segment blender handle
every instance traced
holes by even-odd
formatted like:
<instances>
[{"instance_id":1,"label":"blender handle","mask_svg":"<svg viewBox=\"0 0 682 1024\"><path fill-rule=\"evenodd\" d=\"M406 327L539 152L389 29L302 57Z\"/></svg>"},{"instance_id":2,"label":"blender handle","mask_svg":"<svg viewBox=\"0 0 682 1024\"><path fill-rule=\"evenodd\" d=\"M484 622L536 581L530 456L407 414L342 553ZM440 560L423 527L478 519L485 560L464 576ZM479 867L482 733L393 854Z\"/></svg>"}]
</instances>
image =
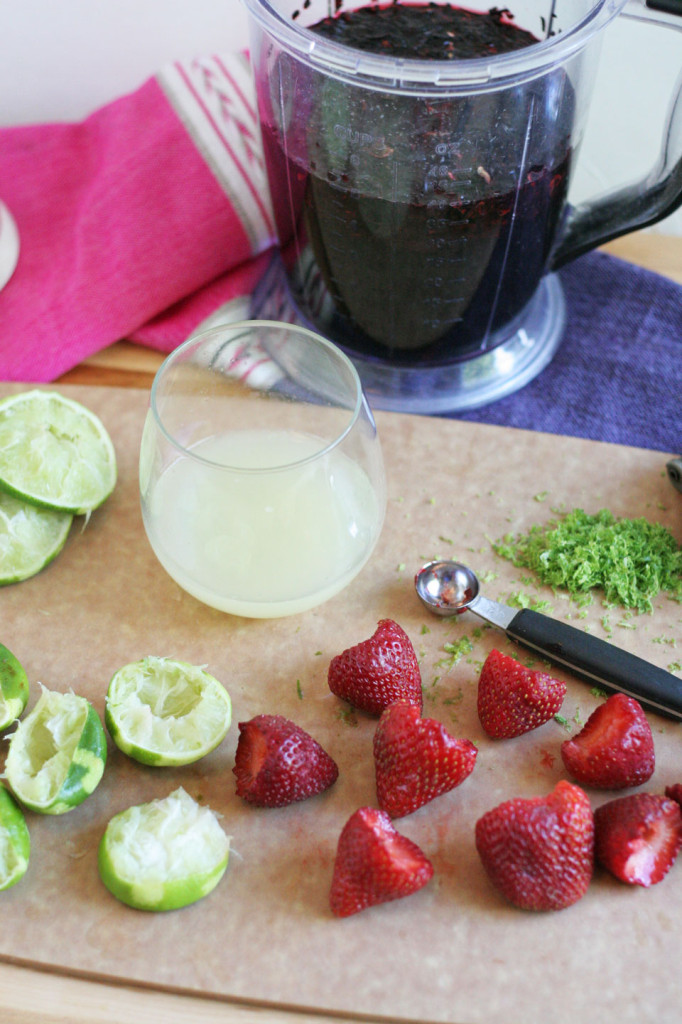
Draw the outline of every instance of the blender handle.
<instances>
[{"instance_id":1,"label":"blender handle","mask_svg":"<svg viewBox=\"0 0 682 1024\"><path fill-rule=\"evenodd\" d=\"M550 269L555 270L583 254L617 237L653 224L667 217L682 205L682 75L681 71L664 130L664 143L657 163L643 180L611 192L601 198L569 208L559 241L550 259ZM656 23L661 23L682 32L682 0L632 0L623 16Z\"/></svg>"}]
</instances>

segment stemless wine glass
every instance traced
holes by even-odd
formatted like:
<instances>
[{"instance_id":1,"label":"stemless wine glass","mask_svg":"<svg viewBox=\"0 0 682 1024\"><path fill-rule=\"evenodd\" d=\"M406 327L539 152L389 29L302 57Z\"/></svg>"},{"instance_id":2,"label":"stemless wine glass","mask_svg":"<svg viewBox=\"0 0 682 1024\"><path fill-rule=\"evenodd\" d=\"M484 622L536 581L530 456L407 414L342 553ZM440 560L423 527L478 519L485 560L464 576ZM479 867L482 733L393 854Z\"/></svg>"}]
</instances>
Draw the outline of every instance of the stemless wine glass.
<instances>
[{"instance_id":1,"label":"stemless wine glass","mask_svg":"<svg viewBox=\"0 0 682 1024\"><path fill-rule=\"evenodd\" d=\"M153 383L140 452L140 486L143 521L151 545L163 567L181 587L202 602L229 613L258 619L300 613L331 598L352 580L369 559L381 532L386 504L384 468L376 426L354 366L336 346L307 329L271 321L246 321L210 329L189 339L164 361Z\"/></svg>"}]
</instances>

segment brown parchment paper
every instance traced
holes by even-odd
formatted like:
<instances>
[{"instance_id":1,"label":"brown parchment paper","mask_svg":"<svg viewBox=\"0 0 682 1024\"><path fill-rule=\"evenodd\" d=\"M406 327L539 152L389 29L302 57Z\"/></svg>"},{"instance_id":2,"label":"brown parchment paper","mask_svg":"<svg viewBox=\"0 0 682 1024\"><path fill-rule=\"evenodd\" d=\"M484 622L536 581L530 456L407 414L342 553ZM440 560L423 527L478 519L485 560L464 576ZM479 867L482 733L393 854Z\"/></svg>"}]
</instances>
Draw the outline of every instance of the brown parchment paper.
<instances>
[{"instance_id":1,"label":"brown parchment paper","mask_svg":"<svg viewBox=\"0 0 682 1024\"><path fill-rule=\"evenodd\" d=\"M73 387L60 389L98 412L112 435L120 466L115 493L87 524L77 519L61 556L38 576L0 591L0 639L23 662L33 686L29 709L37 698L39 685L84 694L102 715L108 680L119 666L149 654L173 656L205 665L226 685L233 699L233 724L221 747L197 764L177 770L142 768L110 745L106 773L96 792L77 809L57 819L27 814L33 849L28 873L17 886L1 895L0 957L62 971L288 1006L428 1021L542 1024L603 1019L638 1022L679 1020L679 951L682 940L682 861L657 887L630 889L597 870L588 894L572 908L555 914L526 914L505 904L491 888L476 857L472 832L478 816L507 797L546 794L564 774L559 747L598 703L587 685L567 676L566 727L554 721L515 741L488 741L476 718L476 686L479 666L490 648L511 649L506 637L468 614L450 622L429 617L413 594L412 574L428 558L447 555L468 562L485 578L484 593L501 601L518 592L548 600L553 614L581 624L665 668L679 660L681 606L662 596L653 615L631 616L595 601L583 620L571 602L527 580L491 551L490 540L552 518L552 507L611 508L617 515L648 516L682 537L682 498L668 483L662 453L500 428L393 414L377 415L389 482L388 514L380 543L368 566L346 591L320 608L290 619L251 621L213 611L182 592L160 567L145 539L138 502L137 455L148 396L144 392ZM327 904L337 834L357 806L376 803L371 748L376 720L349 712L328 690L325 673L331 656L369 635L384 616L394 617L408 631L420 657L426 698L424 711L480 747L475 772L461 787L395 824L426 851L436 869L434 880L417 894L341 921L333 918ZM99 882L96 847L110 816L129 805L165 795L179 785L217 810L233 845L228 871L214 893L194 906L164 915L139 912L119 904ZM277 712L292 718L318 738L340 765L340 779L328 793L277 811L247 807L234 794L233 764L238 722L260 712ZM645 788L655 792L682 778L680 725L652 714L658 768ZM471 636L473 652L451 665L443 645ZM590 793L594 806L616 794Z\"/></svg>"}]
</instances>

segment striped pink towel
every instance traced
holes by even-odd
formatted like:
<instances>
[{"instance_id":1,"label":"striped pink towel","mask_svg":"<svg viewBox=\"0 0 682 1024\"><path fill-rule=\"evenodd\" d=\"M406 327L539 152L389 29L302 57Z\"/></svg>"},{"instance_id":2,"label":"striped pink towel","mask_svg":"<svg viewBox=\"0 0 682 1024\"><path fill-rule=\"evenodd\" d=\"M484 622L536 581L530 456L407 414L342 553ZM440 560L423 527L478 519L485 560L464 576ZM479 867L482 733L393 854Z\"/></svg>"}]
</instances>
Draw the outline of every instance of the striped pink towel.
<instances>
[{"instance_id":1,"label":"striped pink towel","mask_svg":"<svg viewBox=\"0 0 682 1024\"><path fill-rule=\"evenodd\" d=\"M89 355L124 337L168 352L209 319L230 318L230 304L249 294L266 265L268 249L274 244L274 228L262 158L250 69L245 54L173 64L133 92L103 107L80 123L12 127L0 131L0 197L15 221L20 239L19 259L13 275L0 293L0 380L51 381Z\"/></svg>"}]
</instances>

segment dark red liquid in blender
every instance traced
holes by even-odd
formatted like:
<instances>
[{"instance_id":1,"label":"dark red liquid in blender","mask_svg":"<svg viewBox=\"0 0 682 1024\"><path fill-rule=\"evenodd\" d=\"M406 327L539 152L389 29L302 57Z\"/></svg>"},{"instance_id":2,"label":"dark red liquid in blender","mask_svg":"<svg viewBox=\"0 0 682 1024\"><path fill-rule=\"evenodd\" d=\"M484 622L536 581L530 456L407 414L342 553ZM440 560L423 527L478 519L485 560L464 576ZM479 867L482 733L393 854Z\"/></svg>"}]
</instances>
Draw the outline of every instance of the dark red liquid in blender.
<instances>
[{"instance_id":1,"label":"dark red liquid in blender","mask_svg":"<svg viewBox=\"0 0 682 1024\"><path fill-rule=\"evenodd\" d=\"M283 145L281 132L264 124L264 147L271 181L287 181L287 195L272 193L281 241L293 239L297 263L292 276L295 299L306 316L346 350L403 365L437 365L466 358L504 340L504 328L523 313L547 264L566 189L573 108L572 93L564 73L508 88L445 98L404 93L391 98L367 89L349 89L331 76L313 89L308 109L292 112L299 120ZM311 27L311 31L356 50L427 60L463 59L510 52L537 43L536 37L515 26L506 10L478 14L448 5L395 4L363 7L329 17Z\"/></svg>"},{"instance_id":2,"label":"dark red liquid in blender","mask_svg":"<svg viewBox=\"0 0 682 1024\"><path fill-rule=\"evenodd\" d=\"M537 42L538 38L513 24L509 10L494 8L483 14L445 4L421 5L397 2L382 6L371 5L348 11L341 10L333 17L328 17L311 26L311 30L331 40L363 51L394 56L430 60L465 59L515 51Z\"/></svg>"}]
</instances>

